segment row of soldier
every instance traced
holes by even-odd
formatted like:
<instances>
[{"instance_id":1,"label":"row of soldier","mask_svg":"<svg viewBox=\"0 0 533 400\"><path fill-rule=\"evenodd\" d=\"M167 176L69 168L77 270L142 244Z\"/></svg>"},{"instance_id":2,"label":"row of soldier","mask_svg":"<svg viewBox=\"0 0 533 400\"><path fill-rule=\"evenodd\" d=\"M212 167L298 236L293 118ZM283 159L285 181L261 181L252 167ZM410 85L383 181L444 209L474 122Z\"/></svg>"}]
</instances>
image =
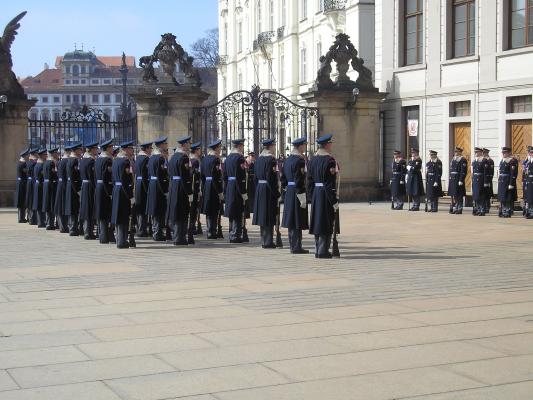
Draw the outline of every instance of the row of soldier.
<instances>
[{"instance_id":1,"label":"row of soldier","mask_svg":"<svg viewBox=\"0 0 533 400\"><path fill-rule=\"evenodd\" d=\"M97 239L103 244L116 242L118 249L136 246L134 237L151 237L155 241L171 241L176 247L195 244L194 236L203 233L199 214L205 214L207 239L223 239L221 220L223 216L229 219L229 242L234 243L249 242L246 221L253 215L251 224L260 226L261 244L263 248L282 247L279 226L287 228L291 254L309 254L302 246L302 231L308 229L315 239L315 258L331 258L332 235L338 231L337 163L331 154L332 136L326 135L317 140L318 150L310 162L307 161L307 138L294 139L292 153L282 162L275 154L276 145L273 139L263 140L261 154L256 158L254 153L244 156L245 139L232 140L232 149L225 159L221 157L222 143L219 139L208 144L208 154L202 155L201 143L192 143L190 135L180 138L173 155L169 156L168 141L166 136L140 145L136 157L132 140L114 147L111 139L101 143L77 144L65 147L62 158L58 148L40 149L32 148L22 152L18 163L16 200L19 222L28 222L39 227L93 240ZM279 205L284 201L283 214Z\"/></svg>"},{"instance_id":2,"label":"row of soldier","mask_svg":"<svg viewBox=\"0 0 533 400\"><path fill-rule=\"evenodd\" d=\"M422 161L417 148L412 148L410 160L403 159L400 151L394 151L394 160L392 164L391 190L392 200L391 208L395 210L403 209L405 195L414 203L408 211L419 211L421 200L425 195L426 203L425 212L438 212L439 198L444 196L442 188L443 165L436 151L431 150L426 165L425 179L426 184L424 189L422 174ZM472 214L478 216L484 216L490 212L491 200L494 196L493 181L495 170L495 164L489 154L490 150L486 148L474 147L474 157L469 168L468 161L463 155L463 148L456 147L449 167L448 194L451 198L449 213L454 214L462 214L467 189L466 185L467 175L471 173L473 209ZM519 170L519 161L512 155L510 147L503 147L501 159L498 170L498 183L497 198L500 204L498 215L503 218L510 218L514 211L514 203L518 198L517 193L517 181ZM533 147L527 146L528 158L522 162L522 180L524 200L524 217L533 218Z\"/></svg>"}]
</instances>

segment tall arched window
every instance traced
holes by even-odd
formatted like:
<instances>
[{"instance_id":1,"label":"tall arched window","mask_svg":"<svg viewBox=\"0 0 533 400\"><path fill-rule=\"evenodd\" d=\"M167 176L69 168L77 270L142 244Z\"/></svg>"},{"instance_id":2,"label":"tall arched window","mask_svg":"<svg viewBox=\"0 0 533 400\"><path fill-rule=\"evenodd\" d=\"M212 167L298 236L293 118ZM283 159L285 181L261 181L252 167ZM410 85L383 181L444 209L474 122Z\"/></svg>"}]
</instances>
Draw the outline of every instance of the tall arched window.
<instances>
[{"instance_id":1,"label":"tall arched window","mask_svg":"<svg viewBox=\"0 0 533 400\"><path fill-rule=\"evenodd\" d=\"M274 30L274 0L270 0L269 13L269 30L272 31Z\"/></svg>"},{"instance_id":2,"label":"tall arched window","mask_svg":"<svg viewBox=\"0 0 533 400\"><path fill-rule=\"evenodd\" d=\"M256 11L257 9L257 32L258 34L262 32L262 13L261 4L261 0L258 0L256 4L257 4Z\"/></svg>"},{"instance_id":3,"label":"tall arched window","mask_svg":"<svg viewBox=\"0 0 533 400\"><path fill-rule=\"evenodd\" d=\"M307 53L305 45L305 43L303 43L300 52L300 65L301 69L300 74L300 83L304 84L305 83L307 82Z\"/></svg>"}]
</instances>

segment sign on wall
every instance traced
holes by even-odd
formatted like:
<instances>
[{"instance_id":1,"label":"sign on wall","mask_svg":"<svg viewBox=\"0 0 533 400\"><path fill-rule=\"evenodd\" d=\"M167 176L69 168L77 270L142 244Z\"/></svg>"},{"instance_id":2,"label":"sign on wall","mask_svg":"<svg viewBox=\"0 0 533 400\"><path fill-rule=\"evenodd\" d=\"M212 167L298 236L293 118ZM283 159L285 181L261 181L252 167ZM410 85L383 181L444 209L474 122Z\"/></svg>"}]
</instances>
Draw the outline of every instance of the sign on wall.
<instances>
[{"instance_id":1,"label":"sign on wall","mask_svg":"<svg viewBox=\"0 0 533 400\"><path fill-rule=\"evenodd\" d=\"M407 120L407 125L408 133L410 137L417 137L418 135L418 120Z\"/></svg>"}]
</instances>

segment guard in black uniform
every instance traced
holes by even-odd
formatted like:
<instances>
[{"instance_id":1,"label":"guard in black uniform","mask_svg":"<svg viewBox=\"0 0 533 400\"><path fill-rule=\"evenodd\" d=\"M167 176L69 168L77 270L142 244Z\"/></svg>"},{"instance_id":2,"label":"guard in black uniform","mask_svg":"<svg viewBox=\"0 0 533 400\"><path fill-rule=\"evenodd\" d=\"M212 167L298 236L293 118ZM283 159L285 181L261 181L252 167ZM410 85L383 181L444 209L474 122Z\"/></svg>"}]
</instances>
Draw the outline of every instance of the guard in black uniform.
<instances>
[{"instance_id":1,"label":"guard in black uniform","mask_svg":"<svg viewBox=\"0 0 533 400\"><path fill-rule=\"evenodd\" d=\"M254 151L250 151L246 159L247 167L247 189L248 199L246 202L247 216L248 218L253 211L256 187L255 180L255 169L256 155Z\"/></svg>"},{"instance_id":2,"label":"guard in black uniform","mask_svg":"<svg viewBox=\"0 0 533 400\"><path fill-rule=\"evenodd\" d=\"M114 185L113 189L111 221L114 225L116 229L116 244L119 249L129 248L128 237L130 223L131 207L134 203L134 198L133 187L134 183L133 172L134 167L130 160L133 156L134 150L132 141L128 141L120 144L121 149L113 163L112 168L112 176Z\"/></svg>"},{"instance_id":3,"label":"guard in black uniform","mask_svg":"<svg viewBox=\"0 0 533 400\"><path fill-rule=\"evenodd\" d=\"M86 145L86 150L79 164L80 173L80 177L82 181L82 185L80 203L80 220L83 221L84 240L95 240L96 238L94 231L94 203L96 183L95 170L95 163L98 153L98 143L94 142Z\"/></svg>"},{"instance_id":4,"label":"guard in black uniform","mask_svg":"<svg viewBox=\"0 0 533 400\"><path fill-rule=\"evenodd\" d=\"M54 213L56 217L60 233L69 233L68 222L68 218L65 214L65 210L67 175L66 171L71 152L71 146L65 146L63 156L57 164L57 183L54 207Z\"/></svg>"},{"instance_id":5,"label":"guard in black uniform","mask_svg":"<svg viewBox=\"0 0 533 400\"><path fill-rule=\"evenodd\" d=\"M46 221L45 214L42 210L43 206L43 188L44 180L43 167L45 162L47 158L47 148L41 148L38 152L38 158L35 166L33 172L33 191L32 202L33 200L32 210L37 219L37 226L40 228L46 228Z\"/></svg>"},{"instance_id":6,"label":"guard in black uniform","mask_svg":"<svg viewBox=\"0 0 533 400\"><path fill-rule=\"evenodd\" d=\"M163 153L168 149L167 137L163 137L154 141L156 148L153 152L148 162L148 172L150 176L150 180L148 190L146 208L146 214L151 217L153 234L154 241L166 241L163 231L163 227L166 219L167 202L169 183L169 178L167 168L167 163Z\"/></svg>"},{"instance_id":7,"label":"guard in black uniform","mask_svg":"<svg viewBox=\"0 0 533 400\"><path fill-rule=\"evenodd\" d=\"M80 142L78 144L71 146L71 153L68 160L66 168L67 182L65 192L65 214L68 218L69 230L69 236L79 236L80 234L79 218L80 200L81 190L82 184L79 169L79 163L82 153L82 146Z\"/></svg>"},{"instance_id":8,"label":"guard in black uniform","mask_svg":"<svg viewBox=\"0 0 533 400\"><path fill-rule=\"evenodd\" d=\"M168 171L170 182L168 201L168 224L172 229L173 236L172 238L174 246L185 246L189 244L194 244L194 240L191 236L187 237L190 209L193 198L192 177L189 155L191 144L191 136L186 136L178 139L178 147L168 163Z\"/></svg>"},{"instance_id":9,"label":"guard in black uniform","mask_svg":"<svg viewBox=\"0 0 533 400\"><path fill-rule=\"evenodd\" d=\"M524 217L528 219L533 219L533 147L528 145L527 169L524 170L525 174L523 179L525 180L524 197Z\"/></svg>"},{"instance_id":10,"label":"guard in black uniform","mask_svg":"<svg viewBox=\"0 0 533 400\"><path fill-rule=\"evenodd\" d=\"M517 199L516 181L518 174L518 161L511 154L511 148L507 147L502 147L502 159L499 166L498 191L498 199L500 203L499 217L508 218L512 217L514 210L514 203Z\"/></svg>"},{"instance_id":11,"label":"guard in black uniform","mask_svg":"<svg viewBox=\"0 0 533 400\"><path fill-rule=\"evenodd\" d=\"M26 190L25 197L25 206L28 211L28 223L31 225L37 225L37 215L33 211L33 186L34 178L33 173L37 160L38 156L37 154L39 150L37 147L30 149L28 160L26 164L27 178Z\"/></svg>"},{"instance_id":12,"label":"guard in black uniform","mask_svg":"<svg viewBox=\"0 0 533 400\"><path fill-rule=\"evenodd\" d=\"M333 140L332 135L328 134L319 138L317 142L319 149L309 163L308 167L307 182L307 196L311 201L310 234L314 235L315 239L315 258L332 258L332 254L329 250L334 228L335 214L339 207L336 183L337 185L337 164L335 159L331 154Z\"/></svg>"},{"instance_id":13,"label":"guard in black uniform","mask_svg":"<svg viewBox=\"0 0 533 400\"><path fill-rule=\"evenodd\" d=\"M452 214L462 214L464 199L466 195L465 181L468 173L468 164L466 158L462 157L463 149L459 147L455 147L454 156L450 164L450 172L448 188L448 195L451 196L451 203L449 213Z\"/></svg>"},{"instance_id":14,"label":"guard in black uniform","mask_svg":"<svg viewBox=\"0 0 533 400\"><path fill-rule=\"evenodd\" d=\"M242 243L243 224L245 209L245 203L248 199L246 184L246 161L243 155L244 147L244 139L237 139L232 141L233 148L230 153L226 158L224 162L223 177L225 184L225 205L224 216L229 219L230 230L229 235L230 243Z\"/></svg>"},{"instance_id":15,"label":"guard in black uniform","mask_svg":"<svg viewBox=\"0 0 533 400\"><path fill-rule=\"evenodd\" d=\"M217 239L217 222L224 199L224 192L222 172L222 162L220 158L221 148L221 140L217 139L208 145L209 150L208 153L201 162L201 172L203 184L202 208L201 211L206 217L207 231L207 239Z\"/></svg>"},{"instance_id":16,"label":"guard in black uniform","mask_svg":"<svg viewBox=\"0 0 533 400\"><path fill-rule=\"evenodd\" d=\"M26 207L25 202L27 179L27 164L29 153L29 149L25 149L20 153L20 157L17 166L17 177L15 199L15 205L18 211L18 223L27 223L27 211Z\"/></svg>"},{"instance_id":17,"label":"guard in black uniform","mask_svg":"<svg viewBox=\"0 0 533 400\"><path fill-rule=\"evenodd\" d=\"M137 228L136 235L138 237L148 237L148 218L146 214L146 209L149 181L150 177L148 171L148 162L152 152L152 146L153 142L146 142L139 145L140 149L139 153L137 155L135 163L135 174L136 178L135 189L135 204L137 221L136 228Z\"/></svg>"},{"instance_id":18,"label":"guard in black uniform","mask_svg":"<svg viewBox=\"0 0 533 400\"><path fill-rule=\"evenodd\" d=\"M438 157L437 151L432 150L429 152L430 158L426 165L426 205L425 212L438 212L439 197L442 197L442 180L441 182L443 168L442 162ZM430 208L427 207L427 202L430 202Z\"/></svg>"},{"instance_id":19,"label":"guard in black uniform","mask_svg":"<svg viewBox=\"0 0 533 400\"><path fill-rule=\"evenodd\" d=\"M406 192L408 196L411 196L413 204L409 211L419 211L421 198L425 194L424 189L422 177L422 161L419 155L419 150L415 148L411 148L411 157L407 163Z\"/></svg>"},{"instance_id":20,"label":"guard in black uniform","mask_svg":"<svg viewBox=\"0 0 533 400\"><path fill-rule=\"evenodd\" d=\"M112 168L113 163L112 150L112 139L100 143L100 148L101 152L94 165L96 184L94 202L94 216L95 220L98 225L99 241L102 245L112 242L116 242L111 225L111 215L113 187Z\"/></svg>"},{"instance_id":21,"label":"guard in black uniform","mask_svg":"<svg viewBox=\"0 0 533 400\"><path fill-rule=\"evenodd\" d=\"M483 154L488 166L487 175L487 181L489 181L485 183L485 202L484 211L486 215L490 212L491 204L491 200L494 195L493 185L494 169L494 162L489 154L490 150L487 148L483 148Z\"/></svg>"},{"instance_id":22,"label":"guard in black uniform","mask_svg":"<svg viewBox=\"0 0 533 400\"><path fill-rule=\"evenodd\" d=\"M54 208L57 183L57 164L59 161L59 148L50 148L48 151L48 158L43 167L44 182L43 185L43 203L42 210L45 214L46 224L46 230L56 230L56 220L54 212Z\"/></svg>"},{"instance_id":23,"label":"guard in black uniform","mask_svg":"<svg viewBox=\"0 0 533 400\"><path fill-rule=\"evenodd\" d=\"M527 204L526 206L527 201L526 197L527 185L527 177L530 161L529 154L530 148L533 146L527 146L526 149L526 155L527 155L525 159L521 161L522 173L521 177L522 179L522 190L523 210L523 214L525 218L527 211Z\"/></svg>"},{"instance_id":24,"label":"guard in black uniform","mask_svg":"<svg viewBox=\"0 0 533 400\"><path fill-rule=\"evenodd\" d=\"M489 182L489 165L487 161L483 156L483 149L475 146L474 152L475 156L472 162L472 189L473 209L472 214L478 216L485 216L485 211L486 199L487 193L486 186Z\"/></svg>"},{"instance_id":25,"label":"guard in black uniform","mask_svg":"<svg viewBox=\"0 0 533 400\"><path fill-rule=\"evenodd\" d=\"M202 155L201 142L196 142L191 145L189 159L190 157L191 173L191 179L193 183L193 199L191 205L188 231L189 233L189 240L195 235L198 234L197 229L197 222L199 222L199 209L202 193L202 179L200 170L200 166Z\"/></svg>"},{"instance_id":26,"label":"guard in black uniform","mask_svg":"<svg viewBox=\"0 0 533 400\"><path fill-rule=\"evenodd\" d=\"M255 176L256 190L254 202L252 225L260 225L260 232L262 248L267 249L277 248L273 240L274 227L276 222L279 205L280 193L277 161L275 157L275 143L274 139L266 139L262 141L263 149L255 164Z\"/></svg>"},{"instance_id":27,"label":"guard in black uniform","mask_svg":"<svg viewBox=\"0 0 533 400\"><path fill-rule=\"evenodd\" d=\"M392 165L392 174L390 182L391 190L391 208L394 210L402 210L404 205L404 198L406 193L406 189L405 182L407 171L407 163L405 159L401 156L401 151L395 149L394 154L394 159Z\"/></svg>"},{"instance_id":28,"label":"guard in black uniform","mask_svg":"<svg viewBox=\"0 0 533 400\"><path fill-rule=\"evenodd\" d=\"M309 254L308 250L302 248L302 230L309 230L308 217L308 212L306 190L306 178L307 172L305 155L307 147L307 139L304 137L292 141L293 148L292 152L283 164L283 172L281 176L281 182L284 195L284 205L282 226L288 230L290 248L291 254Z\"/></svg>"}]
</instances>

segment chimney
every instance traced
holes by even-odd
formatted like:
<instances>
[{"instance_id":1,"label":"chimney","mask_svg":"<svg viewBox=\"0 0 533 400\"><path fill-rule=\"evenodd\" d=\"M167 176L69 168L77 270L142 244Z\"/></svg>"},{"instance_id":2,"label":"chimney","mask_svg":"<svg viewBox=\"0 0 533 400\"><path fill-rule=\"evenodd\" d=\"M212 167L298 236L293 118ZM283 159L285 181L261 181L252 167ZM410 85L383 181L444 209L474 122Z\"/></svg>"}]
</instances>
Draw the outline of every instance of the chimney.
<instances>
[{"instance_id":1,"label":"chimney","mask_svg":"<svg viewBox=\"0 0 533 400\"><path fill-rule=\"evenodd\" d=\"M48 70L49 68L49 64L45 62L44 65L44 70Z\"/></svg>"}]
</instances>

